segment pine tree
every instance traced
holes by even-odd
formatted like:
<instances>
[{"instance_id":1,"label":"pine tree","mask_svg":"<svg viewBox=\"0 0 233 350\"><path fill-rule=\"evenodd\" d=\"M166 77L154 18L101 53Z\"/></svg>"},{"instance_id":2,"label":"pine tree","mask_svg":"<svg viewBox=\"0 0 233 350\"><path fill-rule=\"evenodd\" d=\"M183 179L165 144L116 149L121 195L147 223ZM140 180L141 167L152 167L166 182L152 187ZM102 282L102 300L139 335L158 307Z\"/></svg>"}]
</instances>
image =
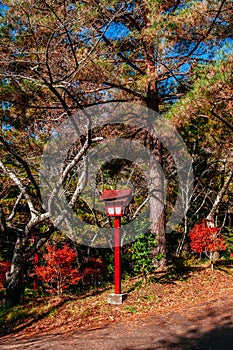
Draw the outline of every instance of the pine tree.
<instances>
[{"instance_id":1,"label":"pine tree","mask_svg":"<svg viewBox=\"0 0 233 350\"><path fill-rule=\"evenodd\" d=\"M7 283L7 294L12 303L17 302L24 289L25 272L28 259L47 241L54 229L50 219L50 213L44 213L41 203L36 169L42 146L54 126L77 111L91 105L105 104L114 101L132 101L146 106L155 111L165 111L178 99L189 91L193 83L190 79L197 64L213 58L215 51L231 33L232 25L232 4L231 0L185 1L128 1L104 0L100 2L39 1L5 0L7 7L1 19L0 31L1 39L1 83L0 94L3 101L1 139L3 150L1 168L4 174L4 194L16 187L14 203L24 204L24 213L19 224L14 220L14 227L17 232L17 236L11 270ZM158 247L155 253L164 256L160 264L166 264L165 211L159 219L155 219L157 200L164 202L163 183L162 176L151 167L150 194L159 189L159 198L150 197L151 217L151 231L157 238ZM141 137L159 163L163 163L163 148L161 142L153 134L145 133ZM79 162L83 162L83 156L91 145L90 133L88 131L80 147ZM47 228L34 244L30 246L29 242L33 229L43 225ZM8 216L17 211L19 206L9 205Z\"/></svg>"}]
</instances>

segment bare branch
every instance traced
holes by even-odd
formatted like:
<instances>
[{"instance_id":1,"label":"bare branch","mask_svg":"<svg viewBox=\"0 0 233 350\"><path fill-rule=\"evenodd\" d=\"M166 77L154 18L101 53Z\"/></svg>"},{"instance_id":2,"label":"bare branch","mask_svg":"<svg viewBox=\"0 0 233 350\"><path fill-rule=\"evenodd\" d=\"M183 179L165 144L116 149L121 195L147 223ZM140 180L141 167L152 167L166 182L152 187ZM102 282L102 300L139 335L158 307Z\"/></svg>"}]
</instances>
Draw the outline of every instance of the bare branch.
<instances>
[{"instance_id":1,"label":"bare branch","mask_svg":"<svg viewBox=\"0 0 233 350\"><path fill-rule=\"evenodd\" d=\"M91 139L89 131L90 129L91 121L89 118L86 127L86 139L84 144L80 150L76 155L68 164L65 168L60 177L55 188L53 190L51 194L50 198L48 202L48 209L50 213L51 209L53 202L62 186L69 173L74 166L80 161L85 154L89 147L91 143Z\"/></svg>"},{"instance_id":2,"label":"bare branch","mask_svg":"<svg viewBox=\"0 0 233 350\"><path fill-rule=\"evenodd\" d=\"M73 208L77 199L78 198L85 187L87 183L88 175L88 164L87 157L83 157L84 168L82 173L76 186L76 188L72 197L69 203L69 207L72 208Z\"/></svg>"},{"instance_id":3,"label":"bare branch","mask_svg":"<svg viewBox=\"0 0 233 350\"><path fill-rule=\"evenodd\" d=\"M10 215L7 219L7 221L11 221L15 215L16 210L17 206L19 203L23 195L23 194L22 190L17 198L16 202L15 202L14 206Z\"/></svg>"},{"instance_id":4,"label":"bare branch","mask_svg":"<svg viewBox=\"0 0 233 350\"><path fill-rule=\"evenodd\" d=\"M140 210L145 206L148 201L149 201L150 198L149 195L137 209L134 214L132 218L132 220L135 219Z\"/></svg>"},{"instance_id":5,"label":"bare branch","mask_svg":"<svg viewBox=\"0 0 233 350\"><path fill-rule=\"evenodd\" d=\"M219 115L215 112L214 113L215 106L213 106L211 110L210 109L211 114L219 120L223 122L228 128L233 131L233 123L232 125L229 121L228 123L228 120L223 117Z\"/></svg>"},{"instance_id":6,"label":"bare branch","mask_svg":"<svg viewBox=\"0 0 233 350\"><path fill-rule=\"evenodd\" d=\"M217 210L227 189L233 177L233 166L227 176L225 181L214 202L212 207L211 210L207 216L207 221L209 225L210 226L214 225L214 218Z\"/></svg>"},{"instance_id":7,"label":"bare branch","mask_svg":"<svg viewBox=\"0 0 233 350\"><path fill-rule=\"evenodd\" d=\"M179 67L181 67L184 63L185 62L190 58L199 47L203 40L207 38L213 29L216 22L217 22L218 18L221 13L223 7L227 0L222 0L220 5L214 18L206 32L197 42L196 44L185 57L184 60L182 60L178 66Z\"/></svg>"},{"instance_id":8,"label":"bare branch","mask_svg":"<svg viewBox=\"0 0 233 350\"><path fill-rule=\"evenodd\" d=\"M0 159L0 166L5 174L11 178L18 187L23 194L27 202L30 212L32 220L38 215L38 213L35 209L31 199L28 193L27 192L25 187L14 173L5 167L2 161Z\"/></svg>"},{"instance_id":9,"label":"bare branch","mask_svg":"<svg viewBox=\"0 0 233 350\"><path fill-rule=\"evenodd\" d=\"M15 152L8 142L0 135L0 141L4 146L14 157L23 167L25 170L31 183L34 187L36 191L38 199L39 200L41 200L40 190L38 185L36 181L31 172L29 165L19 154Z\"/></svg>"}]
</instances>

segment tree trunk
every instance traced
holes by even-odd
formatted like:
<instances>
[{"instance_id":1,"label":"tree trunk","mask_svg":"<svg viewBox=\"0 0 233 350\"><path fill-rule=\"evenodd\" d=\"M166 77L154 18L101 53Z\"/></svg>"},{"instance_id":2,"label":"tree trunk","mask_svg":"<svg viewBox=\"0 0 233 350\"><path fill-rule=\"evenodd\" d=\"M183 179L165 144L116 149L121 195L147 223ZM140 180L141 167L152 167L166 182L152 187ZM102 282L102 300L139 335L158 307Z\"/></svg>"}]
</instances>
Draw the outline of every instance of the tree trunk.
<instances>
[{"instance_id":1,"label":"tree trunk","mask_svg":"<svg viewBox=\"0 0 233 350\"><path fill-rule=\"evenodd\" d=\"M151 155L150 178L149 188L150 202L150 210L151 232L155 235L158 245L156 249L152 252L153 256L153 262L155 267L163 267L167 265L167 259L166 255L167 251L165 226L164 195L164 179L162 167L162 144L153 131L153 125L149 139L149 144ZM149 115L151 110L159 113L159 99L157 85L157 72L154 64L149 57L153 57L153 47L149 47L146 58L147 74L147 89L146 93L147 97L147 106L149 109Z\"/></svg>"},{"instance_id":2,"label":"tree trunk","mask_svg":"<svg viewBox=\"0 0 233 350\"><path fill-rule=\"evenodd\" d=\"M6 300L8 305L11 306L17 305L23 301L24 294L27 277L28 265L30 260L36 253L47 241L53 233L55 229L55 227L52 223L48 230L40 237L38 235L38 239L34 241L33 245L29 246L31 234L29 231L28 233L26 228L24 232L23 231L17 232L18 237L14 248L14 252L12 260L11 270L7 273L6 278Z\"/></svg>"},{"instance_id":3,"label":"tree trunk","mask_svg":"<svg viewBox=\"0 0 233 350\"><path fill-rule=\"evenodd\" d=\"M150 210L151 232L155 235L157 242L157 248L153 252L153 262L155 267L162 267L166 266L167 262L166 255L167 250L166 245L165 220L164 201L164 182L162 166L162 143L158 140L151 140L152 152L152 161L150 169L150 181L149 185L150 203Z\"/></svg>"},{"instance_id":4,"label":"tree trunk","mask_svg":"<svg viewBox=\"0 0 233 350\"><path fill-rule=\"evenodd\" d=\"M24 294L25 288L25 279L27 271L27 259L24 253L24 247L20 238L18 238L15 247L14 255L12 261L11 271L7 273L6 278L6 301L7 305L12 306L16 305L22 302Z\"/></svg>"},{"instance_id":5,"label":"tree trunk","mask_svg":"<svg viewBox=\"0 0 233 350\"><path fill-rule=\"evenodd\" d=\"M7 305L11 307L16 305L22 302L23 300L24 293L25 289L25 271L19 266L14 268L14 271L7 274L6 283L6 301Z\"/></svg>"},{"instance_id":6,"label":"tree trunk","mask_svg":"<svg viewBox=\"0 0 233 350\"><path fill-rule=\"evenodd\" d=\"M184 245L188 232L188 219L187 214L185 214L184 219L184 230L181 240L178 245L178 247L177 247L175 256L178 257L180 257L181 253L183 249Z\"/></svg>"},{"instance_id":7,"label":"tree trunk","mask_svg":"<svg viewBox=\"0 0 233 350\"><path fill-rule=\"evenodd\" d=\"M228 174L221 189L219 191L216 197L212 207L206 219L207 219L207 223L208 227L215 227L215 219L216 213L222 201L223 197L231 182L233 177L233 169L232 167Z\"/></svg>"}]
</instances>

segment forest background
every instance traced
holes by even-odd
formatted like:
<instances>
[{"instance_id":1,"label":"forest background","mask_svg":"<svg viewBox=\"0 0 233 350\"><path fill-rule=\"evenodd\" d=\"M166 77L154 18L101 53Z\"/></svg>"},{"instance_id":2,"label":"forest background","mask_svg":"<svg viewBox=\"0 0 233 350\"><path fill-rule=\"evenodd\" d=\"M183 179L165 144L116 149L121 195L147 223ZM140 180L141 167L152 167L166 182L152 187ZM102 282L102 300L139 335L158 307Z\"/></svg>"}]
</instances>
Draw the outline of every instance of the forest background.
<instances>
[{"instance_id":1,"label":"forest background","mask_svg":"<svg viewBox=\"0 0 233 350\"><path fill-rule=\"evenodd\" d=\"M112 273L112 245L107 249L98 249L82 245L78 241L68 238L66 232L59 232L51 210L60 187L64 190L70 207L78 216L94 226L104 227L113 225L103 214L92 208L82 197L82 192L86 186L88 167L85 154L97 144L119 137L140 141L163 168L162 176L153 165L150 170L150 180L146 190L142 174L135 164L122 159L109 161L100 168L97 179L99 189L116 188L122 180L126 184L130 176L135 189L134 199L124 223L130 222L149 202L151 227L148 232L123 248L126 273L146 274L169 264L174 256L190 258L189 233L196 224L208 231L215 232L215 238L224 237L227 246L220 244L212 250L206 250L206 243L194 251L213 253L217 250L224 250L225 257L229 257L232 251L233 188L232 111L232 41L233 5L231 0L181 1L54 1L7 1L1 2L1 57L0 61L1 129L0 139L1 145L1 195L0 258L3 265L10 269L4 282L8 304L13 305L20 301L26 286L32 282L35 255L39 253L37 264L45 264L44 257L51 247L59 248L68 246L76 252L76 269L81 272L90 267L99 272L104 271L103 262ZM194 184L189 205L185 210L184 218L170 233L166 232L166 224L173 209L178 190L177 171L172 156L153 132L127 125L109 123L101 127L91 128L91 121L88 116L85 132L80 135L66 160L66 165L59 182L54 184L46 208L42 202L39 173L44 147L56 128L79 111L85 111L94 106L99 107L126 102L142 105L160 114L176 128L184 141L192 160ZM158 201L165 204L158 219L156 210ZM166 193L157 190L163 186L163 175L167 181ZM157 191L156 199L152 194Z\"/></svg>"}]
</instances>

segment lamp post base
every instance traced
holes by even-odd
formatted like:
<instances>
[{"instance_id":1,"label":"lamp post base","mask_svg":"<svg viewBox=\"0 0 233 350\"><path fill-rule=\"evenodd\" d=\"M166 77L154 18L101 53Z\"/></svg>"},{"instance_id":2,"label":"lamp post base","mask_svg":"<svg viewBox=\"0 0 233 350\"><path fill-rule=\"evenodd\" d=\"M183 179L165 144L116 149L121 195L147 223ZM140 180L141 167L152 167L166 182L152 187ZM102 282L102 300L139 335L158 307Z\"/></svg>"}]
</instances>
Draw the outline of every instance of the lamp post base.
<instances>
[{"instance_id":1,"label":"lamp post base","mask_svg":"<svg viewBox=\"0 0 233 350\"><path fill-rule=\"evenodd\" d=\"M109 304L116 305L120 305L122 304L125 299L126 301L127 295L127 293L119 294L111 293L113 294L109 294L107 300Z\"/></svg>"}]
</instances>

